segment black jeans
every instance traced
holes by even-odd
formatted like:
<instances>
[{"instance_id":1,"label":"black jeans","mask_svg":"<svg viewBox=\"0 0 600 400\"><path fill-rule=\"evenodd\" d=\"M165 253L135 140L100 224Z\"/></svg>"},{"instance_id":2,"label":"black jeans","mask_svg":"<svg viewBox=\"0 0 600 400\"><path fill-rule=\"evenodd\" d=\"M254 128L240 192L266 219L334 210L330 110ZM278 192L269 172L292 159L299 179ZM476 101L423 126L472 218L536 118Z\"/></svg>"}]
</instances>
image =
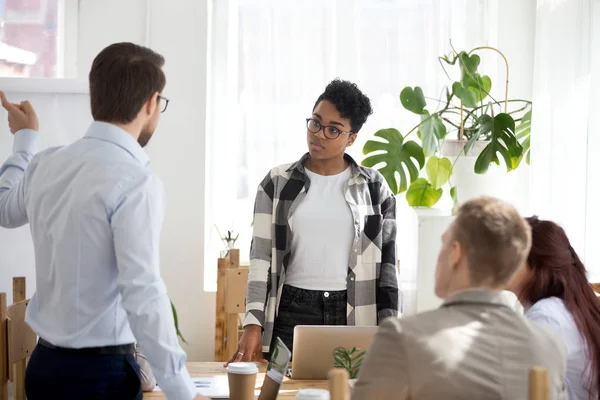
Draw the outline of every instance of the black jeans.
<instances>
[{"instance_id":1,"label":"black jeans","mask_svg":"<svg viewBox=\"0 0 600 400\"><path fill-rule=\"evenodd\" d=\"M50 393L52 398L58 398L67 400L74 399L96 400L105 399L128 400L141 400L143 396L141 388L140 371L133 354L119 355L95 355L67 352L38 345L32 354L26 370L25 381L26 397L31 400L47 399Z\"/></svg>"},{"instance_id":2,"label":"black jeans","mask_svg":"<svg viewBox=\"0 0 600 400\"><path fill-rule=\"evenodd\" d=\"M284 285L281 297L277 316L274 324L273 335L273 340L269 351L273 352L275 338L279 337L290 350L293 351L293 333L296 325L347 325L347 291L319 291L307 290L285 285Z\"/></svg>"}]
</instances>

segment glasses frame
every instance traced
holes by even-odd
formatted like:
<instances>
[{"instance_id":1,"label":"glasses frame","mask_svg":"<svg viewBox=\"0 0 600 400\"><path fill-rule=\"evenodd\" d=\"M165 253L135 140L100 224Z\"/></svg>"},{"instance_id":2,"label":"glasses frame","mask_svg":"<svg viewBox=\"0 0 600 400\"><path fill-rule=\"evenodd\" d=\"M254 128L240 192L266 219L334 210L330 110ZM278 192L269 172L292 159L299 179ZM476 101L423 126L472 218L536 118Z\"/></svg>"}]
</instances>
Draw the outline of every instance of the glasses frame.
<instances>
[{"instance_id":1,"label":"glasses frame","mask_svg":"<svg viewBox=\"0 0 600 400\"><path fill-rule=\"evenodd\" d=\"M338 127L329 125L323 125L318 119L312 118L306 118L306 126L309 132L316 134L323 130L324 136L326 139L331 140L335 140L342 134L347 134L351 135L355 132L350 131L346 132L341 131ZM333 138L329 137L325 132L326 127L327 128L332 128L336 129L339 133ZM314 121L319 124L320 128L315 132L309 128L310 121Z\"/></svg>"},{"instance_id":2,"label":"glasses frame","mask_svg":"<svg viewBox=\"0 0 600 400\"><path fill-rule=\"evenodd\" d=\"M161 94L158 94L157 99L158 97L159 103L160 106L160 99L164 100L165 101L165 105L163 109L162 108L161 113L163 113L167 110L170 100Z\"/></svg>"}]
</instances>

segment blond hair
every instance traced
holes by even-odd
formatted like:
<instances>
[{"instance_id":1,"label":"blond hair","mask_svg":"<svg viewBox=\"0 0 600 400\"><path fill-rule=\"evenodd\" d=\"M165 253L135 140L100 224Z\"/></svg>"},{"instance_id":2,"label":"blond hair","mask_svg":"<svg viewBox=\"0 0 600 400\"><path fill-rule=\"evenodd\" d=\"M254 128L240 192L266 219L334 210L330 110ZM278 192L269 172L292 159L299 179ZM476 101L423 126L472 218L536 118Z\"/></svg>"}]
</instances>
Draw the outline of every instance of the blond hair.
<instances>
[{"instance_id":1,"label":"blond hair","mask_svg":"<svg viewBox=\"0 0 600 400\"><path fill-rule=\"evenodd\" d=\"M523 265L528 255L531 245L531 228L514 207L508 203L492 197L481 197L466 202L459 208L452 229L453 239L461 244L470 268L471 278L475 284L488 283L494 285L503 285L507 283L519 267Z\"/></svg>"}]
</instances>

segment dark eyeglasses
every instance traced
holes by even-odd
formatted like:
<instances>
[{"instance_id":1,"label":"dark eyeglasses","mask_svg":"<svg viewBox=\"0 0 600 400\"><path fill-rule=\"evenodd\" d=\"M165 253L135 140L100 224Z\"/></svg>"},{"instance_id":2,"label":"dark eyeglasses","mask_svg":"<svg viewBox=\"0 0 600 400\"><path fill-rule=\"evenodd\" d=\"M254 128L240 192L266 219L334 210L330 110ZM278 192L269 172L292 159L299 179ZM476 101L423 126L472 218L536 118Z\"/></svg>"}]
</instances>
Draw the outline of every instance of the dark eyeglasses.
<instances>
[{"instance_id":1,"label":"dark eyeglasses","mask_svg":"<svg viewBox=\"0 0 600 400\"><path fill-rule=\"evenodd\" d=\"M167 110L169 103L170 100L161 94L158 95L159 103L162 99L164 102L164 106L160 106L161 108L161 113L163 113Z\"/></svg>"},{"instance_id":2,"label":"dark eyeglasses","mask_svg":"<svg viewBox=\"0 0 600 400\"><path fill-rule=\"evenodd\" d=\"M307 129L312 133L316 134L320 131L323 130L325 138L332 140L336 139L342 134L350 134L354 133L350 131L348 132L344 132L333 126L326 126L321 124L318 120L311 118L306 118L307 125Z\"/></svg>"}]
</instances>

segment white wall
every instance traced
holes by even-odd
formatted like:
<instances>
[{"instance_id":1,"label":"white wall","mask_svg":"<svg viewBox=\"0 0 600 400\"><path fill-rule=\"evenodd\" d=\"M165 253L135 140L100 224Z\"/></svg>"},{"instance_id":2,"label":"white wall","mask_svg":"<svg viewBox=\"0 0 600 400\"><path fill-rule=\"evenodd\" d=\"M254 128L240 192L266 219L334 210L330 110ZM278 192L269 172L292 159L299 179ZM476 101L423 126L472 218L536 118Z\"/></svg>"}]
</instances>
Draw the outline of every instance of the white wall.
<instances>
[{"instance_id":1,"label":"white wall","mask_svg":"<svg viewBox=\"0 0 600 400\"><path fill-rule=\"evenodd\" d=\"M131 41L148 46L162 54L166 59L165 70L168 82L164 93L171 101L148 148L153 170L163 180L166 194L166 213L161 242L161 270L170 296L177 308L182 332L189 344L185 347L189 360L213 360L214 350L215 293L204 293L203 271L204 257L204 210L206 97L207 67L208 5L206 0L180 0L174 1L146 0L82 0L80 7L78 57L79 76L85 78L95 55L108 44L119 41Z\"/></svg>"}]
</instances>

